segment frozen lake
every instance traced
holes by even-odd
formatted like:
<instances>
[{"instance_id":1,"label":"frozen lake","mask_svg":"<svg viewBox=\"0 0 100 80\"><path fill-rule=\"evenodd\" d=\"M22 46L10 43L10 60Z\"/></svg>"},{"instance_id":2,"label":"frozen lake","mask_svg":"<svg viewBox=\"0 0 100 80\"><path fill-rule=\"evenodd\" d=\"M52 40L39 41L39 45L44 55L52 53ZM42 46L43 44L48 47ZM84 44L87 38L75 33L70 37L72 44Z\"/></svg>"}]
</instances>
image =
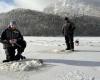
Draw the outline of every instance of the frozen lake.
<instances>
[{"instance_id":1,"label":"frozen lake","mask_svg":"<svg viewBox=\"0 0 100 80\"><path fill-rule=\"evenodd\" d=\"M7 71L0 71L0 80L34 80L100 80L100 37L75 37L74 40L78 39L80 43L79 46L76 46L75 44L75 52L65 51L64 50L66 47L64 37L25 37L25 39L27 42L27 46L24 53L22 54L25 56L29 59L43 59L44 61L44 66L42 66L37 69L38 68L31 70L33 71L22 71L14 72L13 70ZM2 46L2 44L0 44L0 52L1 52L0 56L1 63L3 59L5 59L4 49L3 51Z\"/></svg>"}]
</instances>

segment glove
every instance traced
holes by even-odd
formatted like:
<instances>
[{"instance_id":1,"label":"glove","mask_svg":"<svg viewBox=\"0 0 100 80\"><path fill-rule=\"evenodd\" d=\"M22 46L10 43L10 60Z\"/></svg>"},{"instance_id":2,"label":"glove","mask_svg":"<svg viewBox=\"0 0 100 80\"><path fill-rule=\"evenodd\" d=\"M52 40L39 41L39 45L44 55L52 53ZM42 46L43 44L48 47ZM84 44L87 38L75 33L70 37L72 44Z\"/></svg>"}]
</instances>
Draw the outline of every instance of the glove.
<instances>
[{"instance_id":1,"label":"glove","mask_svg":"<svg viewBox=\"0 0 100 80\"><path fill-rule=\"evenodd\" d=\"M12 39L8 41L12 44L14 44L18 41L16 39Z\"/></svg>"}]
</instances>

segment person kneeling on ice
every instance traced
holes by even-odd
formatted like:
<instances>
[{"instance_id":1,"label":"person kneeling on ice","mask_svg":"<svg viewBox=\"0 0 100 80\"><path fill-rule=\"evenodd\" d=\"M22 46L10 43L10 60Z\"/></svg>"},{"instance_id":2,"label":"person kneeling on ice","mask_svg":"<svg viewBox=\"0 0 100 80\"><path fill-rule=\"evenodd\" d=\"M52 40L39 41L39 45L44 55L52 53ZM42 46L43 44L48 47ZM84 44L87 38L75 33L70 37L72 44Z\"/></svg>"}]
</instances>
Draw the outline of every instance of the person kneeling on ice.
<instances>
[{"instance_id":1,"label":"person kneeling on ice","mask_svg":"<svg viewBox=\"0 0 100 80\"><path fill-rule=\"evenodd\" d=\"M22 56L22 52L24 52L24 50L26 47L26 42L23 38L22 34L20 32L16 27L17 26L16 21L12 20L14 21L11 21L9 26L2 32L1 37L1 41L3 44L3 45L5 52L6 56L6 60L3 60L3 62L7 62L16 60L25 59L25 56ZM15 50L17 49L17 54L15 54L16 51Z\"/></svg>"},{"instance_id":2,"label":"person kneeling on ice","mask_svg":"<svg viewBox=\"0 0 100 80\"><path fill-rule=\"evenodd\" d=\"M66 50L69 50L74 51L74 46L73 37L75 28L74 24L70 21L68 17L65 17L65 23L62 28L62 32L65 37L66 46L67 46Z\"/></svg>"}]
</instances>

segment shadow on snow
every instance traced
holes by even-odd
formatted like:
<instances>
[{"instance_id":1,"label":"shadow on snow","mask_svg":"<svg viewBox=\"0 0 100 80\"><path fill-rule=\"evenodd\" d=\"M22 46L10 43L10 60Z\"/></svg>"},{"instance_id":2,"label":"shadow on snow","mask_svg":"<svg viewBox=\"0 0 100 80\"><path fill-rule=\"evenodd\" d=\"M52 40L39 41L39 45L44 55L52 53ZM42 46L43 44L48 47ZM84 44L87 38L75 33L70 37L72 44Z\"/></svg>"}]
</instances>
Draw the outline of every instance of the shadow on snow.
<instances>
[{"instance_id":1,"label":"shadow on snow","mask_svg":"<svg viewBox=\"0 0 100 80\"><path fill-rule=\"evenodd\" d=\"M49 63L59 63L69 65L81 66L85 66L92 67L100 66L100 62L94 61L87 61L75 60L68 60L56 59L44 59L44 62Z\"/></svg>"}]
</instances>

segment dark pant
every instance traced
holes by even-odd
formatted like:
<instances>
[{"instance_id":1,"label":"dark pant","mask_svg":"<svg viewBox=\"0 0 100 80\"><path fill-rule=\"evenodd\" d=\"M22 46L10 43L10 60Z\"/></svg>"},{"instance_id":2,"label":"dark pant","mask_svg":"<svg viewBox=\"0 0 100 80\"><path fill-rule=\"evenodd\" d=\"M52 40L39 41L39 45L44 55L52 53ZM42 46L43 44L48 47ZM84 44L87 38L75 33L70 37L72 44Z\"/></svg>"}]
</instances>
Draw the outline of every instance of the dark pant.
<instances>
[{"instance_id":1,"label":"dark pant","mask_svg":"<svg viewBox=\"0 0 100 80\"><path fill-rule=\"evenodd\" d=\"M6 57L6 59L12 61L16 59L17 60L21 59L19 58L23 56L21 56L22 52L24 52L25 47L26 49L26 42L24 42L26 41L22 42L19 44L14 46L8 47L5 49ZM15 56L15 51L17 48L17 54ZM19 45L21 46L18 46Z\"/></svg>"},{"instance_id":2,"label":"dark pant","mask_svg":"<svg viewBox=\"0 0 100 80\"><path fill-rule=\"evenodd\" d=\"M13 61L15 56L15 48L13 47L9 47L5 49L6 59L7 60Z\"/></svg>"},{"instance_id":3,"label":"dark pant","mask_svg":"<svg viewBox=\"0 0 100 80\"><path fill-rule=\"evenodd\" d=\"M66 36L65 34L65 41L67 48L67 49L71 50L69 49L74 49L74 44L73 39L73 35L70 35Z\"/></svg>"}]
</instances>

